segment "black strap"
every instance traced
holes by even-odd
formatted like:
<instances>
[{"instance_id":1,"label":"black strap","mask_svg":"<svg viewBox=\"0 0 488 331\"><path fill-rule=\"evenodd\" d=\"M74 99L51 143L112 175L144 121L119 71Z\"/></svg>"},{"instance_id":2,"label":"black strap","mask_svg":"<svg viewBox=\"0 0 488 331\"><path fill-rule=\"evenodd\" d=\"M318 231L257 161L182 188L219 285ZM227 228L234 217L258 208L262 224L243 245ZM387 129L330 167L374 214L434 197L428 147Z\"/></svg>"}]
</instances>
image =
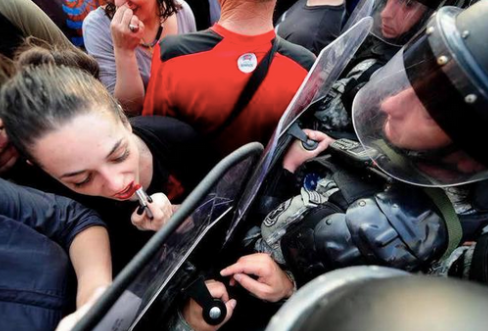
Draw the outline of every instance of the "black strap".
<instances>
[{"instance_id":1,"label":"black strap","mask_svg":"<svg viewBox=\"0 0 488 331\"><path fill-rule=\"evenodd\" d=\"M259 87L266 76L269 68L279 44L279 38L277 35L276 38L272 40L272 46L261 62L257 66L240 95L232 111L226 120L217 128L212 132L209 133L209 136L214 138L221 134L238 116L242 111L248 104L253 97Z\"/></svg>"}]
</instances>

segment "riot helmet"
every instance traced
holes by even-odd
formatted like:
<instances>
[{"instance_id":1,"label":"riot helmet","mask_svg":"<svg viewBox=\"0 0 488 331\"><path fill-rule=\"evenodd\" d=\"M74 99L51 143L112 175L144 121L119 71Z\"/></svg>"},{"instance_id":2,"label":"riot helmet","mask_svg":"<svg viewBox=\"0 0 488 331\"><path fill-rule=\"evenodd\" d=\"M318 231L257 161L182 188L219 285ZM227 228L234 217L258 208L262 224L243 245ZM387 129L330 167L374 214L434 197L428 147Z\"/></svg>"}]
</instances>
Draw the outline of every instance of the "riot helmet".
<instances>
[{"instance_id":1,"label":"riot helmet","mask_svg":"<svg viewBox=\"0 0 488 331\"><path fill-rule=\"evenodd\" d=\"M424 30L400 50L358 93L353 103L353 125L360 141L365 147L373 148L380 152L372 159L378 167L393 177L411 184L423 186L448 186L464 184L488 178L488 152L481 147L488 125L488 52L482 38L488 29L488 2L480 1L464 11L454 7L442 7L428 22Z\"/></svg>"},{"instance_id":2,"label":"riot helmet","mask_svg":"<svg viewBox=\"0 0 488 331\"><path fill-rule=\"evenodd\" d=\"M407 274L394 269L379 267L350 267L322 275L303 287L284 305L272 319L265 331L319 331L323 330L334 331L414 331L429 330L456 331L461 330L480 331L485 330L488 320L485 309L488 304L488 289L483 286L465 281Z\"/></svg>"},{"instance_id":3,"label":"riot helmet","mask_svg":"<svg viewBox=\"0 0 488 331\"><path fill-rule=\"evenodd\" d=\"M417 32L424 26L427 20L433 13L442 4L443 0L376 0L373 6L371 15L374 20L372 34L386 43L397 46L402 46Z\"/></svg>"},{"instance_id":4,"label":"riot helmet","mask_svg":"<svg viewBox=\"0 0 488 331\"><path fill-rule=\"evenodd\" d=\"M375 0L371 10L371 15L374 19L372 34L386 43L397 46L402 46L407 42L419 31L423 28L430 17L437 9L443 6L455 6L463 8L469 6L474 0Z\"/></svg>"}]
</instances>

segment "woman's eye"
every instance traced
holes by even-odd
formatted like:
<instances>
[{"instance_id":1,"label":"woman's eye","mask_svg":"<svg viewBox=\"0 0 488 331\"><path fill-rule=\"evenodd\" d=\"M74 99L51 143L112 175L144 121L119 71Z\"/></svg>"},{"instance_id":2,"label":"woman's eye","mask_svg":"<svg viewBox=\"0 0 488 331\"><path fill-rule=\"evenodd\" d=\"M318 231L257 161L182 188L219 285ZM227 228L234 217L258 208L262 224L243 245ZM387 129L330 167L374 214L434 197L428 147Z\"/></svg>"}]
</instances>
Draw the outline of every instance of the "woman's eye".
<instances>
[{"instance_id":1,"label":"woman's eye","mask_svg":"<svg viewBox=\"0 0 488 331\"><path fill-rule=\"evenodd\" d=\"M112 161L116 162L114 163L119 163L124 161L129 157L130 153L129 149L126 149L123 154L118 157Z\"/></svg>"},{"instance_id":2,"label":"woman's eye","mask_svg":"<svg viewBox=\"0 0 488 331\"><path fill-rule=\"evenodd\" d=\"M87 176L84 180L80 182L74 183L74 185L76 188L80 188L84 186L90 182L91 178L91 176Z\"/></svg>"}]
</instances>

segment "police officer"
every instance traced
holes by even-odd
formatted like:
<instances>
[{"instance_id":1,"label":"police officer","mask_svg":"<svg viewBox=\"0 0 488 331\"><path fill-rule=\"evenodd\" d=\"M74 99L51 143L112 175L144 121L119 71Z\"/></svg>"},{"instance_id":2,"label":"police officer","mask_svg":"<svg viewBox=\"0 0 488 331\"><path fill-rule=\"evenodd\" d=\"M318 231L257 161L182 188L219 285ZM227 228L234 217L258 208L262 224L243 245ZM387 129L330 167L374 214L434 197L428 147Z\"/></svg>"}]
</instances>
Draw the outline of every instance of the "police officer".
<instances>
[{"instance_id":1,"label":"police officer","mask_svg":"<svg viewBox=\"0 0 488 331\"><path fill-rule=\"evenodd\" d=\"M293 144L284 160L284 166L300 179L300 193L287 200L267 216L261 227L261 236L255 246L258 251L271 253L275 260L290 269L300 285L324 272L351 265L369 264L384 265L406 270L458 276L488 283L488 235L484 234L488 223L487 171L488 153L479 144L488 125L488 53L481 40L487 26L488 2L480 2L464 11L453 6L440 9L417 38L405 46L358 94L353 105L354 126L363 148L354 142L340 140L332 142L315 134L328 150L325 155L308 162L300 168L287 167L292 159L304 160L303 153L314 156Z\"/></svg>"},{"instance_id":2,"label":"police officer","mask_svg":"<svg viewBox=\"0 0 488 331\"><path fill-rule=\"evenodd\" d=\"M356 94L362 86L366 84L374 73L388 62L399 49L404 45L420 30L424 27L427 20L439 7L450 5L465 8L477 1L467 0L380 0L374 2L370 14L374 20L372 31L362 46L344 71L342 78L335 82L330 92L319 106L315 114L317 128L335 137L348 137L353 133L351 115L352 103ZM365 0L358 6L359 10L366 11L371 0ZM358 12L358 16L365 15Z\"/></svg>"}]
</instances>

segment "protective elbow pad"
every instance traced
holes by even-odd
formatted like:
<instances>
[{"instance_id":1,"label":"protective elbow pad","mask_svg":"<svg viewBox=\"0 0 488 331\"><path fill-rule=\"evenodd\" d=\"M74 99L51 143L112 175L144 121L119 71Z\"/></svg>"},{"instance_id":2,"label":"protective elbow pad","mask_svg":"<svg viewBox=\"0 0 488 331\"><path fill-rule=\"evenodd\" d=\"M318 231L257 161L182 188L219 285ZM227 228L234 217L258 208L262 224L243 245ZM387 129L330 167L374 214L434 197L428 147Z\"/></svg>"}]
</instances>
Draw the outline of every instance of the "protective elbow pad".
<instances>
[{"instance_id":1,"label":"protective elbow pad","mask_svg":"<svg viewBox=\"0 0 488 331\"><path fill-rule=\"evenodd\" d=\"M422 191L393 188L370 197L357 200L349 206L345 213L333 208L330 204L318 207L306 216L302 222L288 231L281 241L283 253L287 263L301 281L305 282L324 272L343 267L357 265L382 265L412 271L422 269L441 256L447 247L447 231L445 223L440 213L435 206Z\"/></svg>"}]
</instances>

